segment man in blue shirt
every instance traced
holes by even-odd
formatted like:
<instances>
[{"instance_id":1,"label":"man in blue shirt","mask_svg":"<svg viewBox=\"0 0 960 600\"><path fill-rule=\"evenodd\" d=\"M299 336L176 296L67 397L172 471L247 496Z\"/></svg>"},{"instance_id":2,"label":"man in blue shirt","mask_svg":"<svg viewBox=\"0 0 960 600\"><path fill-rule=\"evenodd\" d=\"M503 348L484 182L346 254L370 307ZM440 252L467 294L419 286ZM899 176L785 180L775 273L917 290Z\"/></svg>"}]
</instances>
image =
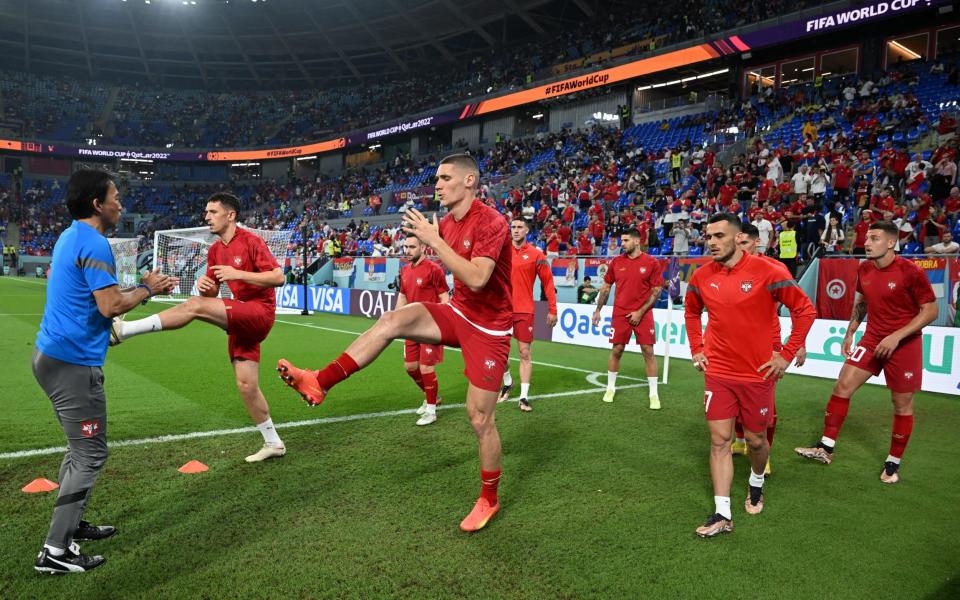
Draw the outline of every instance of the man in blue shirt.
<instances>
[{"instance_id":1,"label":"man in blue shirt","mask_svg":"<svg viewBox=\"0 0 960 600\"><path fill-rule=\"evenodd\" d=\"M155 272L146 274L138 286L121 291L116 280L114 257L104 232L119 222L122 209L117 188L110 174L104 171L84 169L74 173L67 184L66 205L75 221L60 236L55 246L47 290L47 300L32 362L34 376L52 402L57 418L66 435L68 449L59 471L60 489L46 541L35 563L36 571L51 573L71 573L91 570L104 562L104 557L82 555L75 541L103 539L114 534L115 528L108 526L95 526L81 519L94 485L107 456L106 427L106 400L103 388L103 367L113 317L127 312L155 294L170 292L177 283L175 279Z\"/></svg>"}]
</instances>

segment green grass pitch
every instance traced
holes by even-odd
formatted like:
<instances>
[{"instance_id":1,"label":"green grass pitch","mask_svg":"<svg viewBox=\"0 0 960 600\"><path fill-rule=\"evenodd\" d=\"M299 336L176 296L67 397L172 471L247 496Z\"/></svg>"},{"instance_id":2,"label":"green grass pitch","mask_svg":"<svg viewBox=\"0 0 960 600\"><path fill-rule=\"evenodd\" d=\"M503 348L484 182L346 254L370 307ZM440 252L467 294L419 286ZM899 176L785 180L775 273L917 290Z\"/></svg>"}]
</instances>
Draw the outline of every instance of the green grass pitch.
<instances>
[{"instance_id":1,"label":"green grass pitch","mask_svg":"<svg viewBox=\"0 0 960 600\"><path fill-rule=\"evenodd\" d=\"M84 551L105 554L108 563L88 575L43 577L31 569L48 525L55 494L24 494L19 488L37 476L56 480L60 453L11 458L13 452L65 445L51 406L33 379L29 363L45 295L39 282L0 278L0 355L6 368L0 383L0 574L0 598L534 598L960 598L960 546L954 529L960 518L960 399L926 392L918 395L916 428L906 455L900 485L885 487L877 478L889 444L891 409L886 389L867 385L855 398L831 467L801 461L791 449L817 439L831 381L789 376L778 385L779 424L764 514L752 517L743 512L748 463L737 456L733 497L735 533L705 541L692 533L713 508L707 458L708 440L703 414L702 379L687 361L673 361L670 384L661 388L662 412L648 411L644 387L626 389L608 406L586 371L606 373L607 351L539 342L533 345L535 365L532 391L535 411L525 415L513 403L499 406L498 423L504 446L501 513L483 531L467 536L456 527L479 493L476 444L461 406L466 388L460 354L449 350L438 372L446 408L432 427L415 427L418 391L402 370L402 344L393 344L377 362L336 388L321 408L310 409L278 380L272 366L281 355L300 365L319 367L338 354L371 321L343 316L282 316L263 347L262 386L276 423L410 411L280 429L288 456L253 466L242 460L262 443L256 431L114 447L86 514L92 521L116 524L120 533L108 541L84 543ZM182 330L139 337L110 350L105 368L111 442L251 426L233 383L224 333L201 322ZM641 377L643 360L633 353L623 360L622 376ZM192 458L210 465L207 473L184 476L175 469ZM131 316L164 308L154 303Z\"/></svg>"}]
</instances>

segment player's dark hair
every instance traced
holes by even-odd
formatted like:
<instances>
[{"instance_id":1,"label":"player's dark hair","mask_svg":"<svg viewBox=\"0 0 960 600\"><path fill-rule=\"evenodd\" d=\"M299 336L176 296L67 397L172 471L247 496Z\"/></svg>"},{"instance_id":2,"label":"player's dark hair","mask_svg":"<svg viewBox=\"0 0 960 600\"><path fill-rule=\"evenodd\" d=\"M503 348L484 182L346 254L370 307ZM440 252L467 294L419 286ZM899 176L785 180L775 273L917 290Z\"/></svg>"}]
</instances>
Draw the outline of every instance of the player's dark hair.
<instances>
[{"instance_id":1,"label":"player's dark hair","mask_svg":"<svg viewBox=\"0 0 960 600\"><path fill-rule=\"evenodd\" d=\"M106 197L110 187L110 183L115 181L114 174L101 169L82 168L72 174L67 184L65 203L73 219L84 219L95 215L94 200L102 203L106 201Z\"/></svg>"},{"instance_id":2,"label":"player's dark hair","mask_svg":"<svg viewBox=\"0 0 960 600\"><path fill-rule=\"evenodd\" d=\"M237 221L240 221L241 209L241 202L239 198L233 194L226 192L216 192L208 198L207 202L218 202L235 212L237 216Z\"/></svg>"},{"instance_id":3,"label":"player's dark hair","mask_svg":"<svg viewBox=\"0 0 960 600\"><path fill-rule=\"evenodd\" d=\"M442 159L439 164L451 164L461 169L474 171L479 175L480 170L476 161L472 156L465 154L452 154Z\"/></svg>"},{"instance_id":4,"label":"player's dark hair","mask_svg":"<svg viewBox=\"0 0 960 600\"><path fill-rule=\"evenodd\" d=\"M741 226L741 232L753 239L759 238L759 230L756 226L751 223L746 223Z\"/></svg>"},{"instance_id":5,"label":"player's dark hair","mask_svg":"<svg viewBox=\"0 0 960 600\"><path fill-rule=\"evenodd\" d=\"M725 222L738 231L743 231L743 223L736 215L729 213L717 213L709 218L708 224L712 224L716 223Z\"/></svg>"},{"instance_id":6,"label":"player's dark hair","mask_svg":"<svg viewBox=\"0 0 960 600\"><path fill-rule=\"evenodd\" d=\"M532 230L532 228L531 224L529 220L523 217L515 217L511 220L511 224L517 221L521 222L526 226L528 230Z\"/></svg>"},{"instance_id":7,"label":"player's dark hair","mask_svg":"<svg viewBox=\"0 0 960 600\"><path fill-rule=\"evenodd\" d=\"M896 224L891 221L887 220L883 220L872 223L868 226L868 230L878 229L883 231L893 236L899 236L899 229Z\"/></svg>"},{"instance_id":8,"label":"player's dark hair","mask_svg":"<svg viewBox=\"0 0 960 600\"><path fill-rule=\"evenodd\" d=\"M620 236L627 235L636 239L642 239L639 231L636 227L632 227L621 230Z\"/></svg>"}]
</instances>

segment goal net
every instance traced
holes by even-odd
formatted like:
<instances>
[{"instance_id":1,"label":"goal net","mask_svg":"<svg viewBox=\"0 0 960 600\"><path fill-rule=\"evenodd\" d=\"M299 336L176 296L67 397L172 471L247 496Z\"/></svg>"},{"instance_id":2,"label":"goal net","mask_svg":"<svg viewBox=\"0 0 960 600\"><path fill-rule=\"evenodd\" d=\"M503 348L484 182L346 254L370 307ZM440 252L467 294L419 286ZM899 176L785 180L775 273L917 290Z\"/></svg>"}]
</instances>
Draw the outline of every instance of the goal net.
<instances>
[{"instance_id":1,"label":"goal net","mask_svg":"<svg viewBox=\"0 0 960 600\"><path fill-rule=\"evenodd\" d=\"M124 288L136 286L139 280L139 275L137 263L138 257L139 240L136 238L108 238L115 259L116 269L116 277L120 288Z\"/></svg>"},{"instance_id":2,"label":"goal net","mask_svg":"<svg viewBox=\"0 0 960 600\"><path fill-rule=\"evenodd\" d=\"M206 273L208 251L210 247L218 238L209 232L207 227L155 231L154 237L153 265L164 274L179 277L179 286L168 296L155 296L153 300L181 302L192 296L199 295L196 285L197 280ZM270 251L282 267L293 232L289 230L262 230L239 225L244 229L256 235L265 241ZM226 283L220 287L220 298L231 298L232 295Z\"/></svg>"}]
</instances>

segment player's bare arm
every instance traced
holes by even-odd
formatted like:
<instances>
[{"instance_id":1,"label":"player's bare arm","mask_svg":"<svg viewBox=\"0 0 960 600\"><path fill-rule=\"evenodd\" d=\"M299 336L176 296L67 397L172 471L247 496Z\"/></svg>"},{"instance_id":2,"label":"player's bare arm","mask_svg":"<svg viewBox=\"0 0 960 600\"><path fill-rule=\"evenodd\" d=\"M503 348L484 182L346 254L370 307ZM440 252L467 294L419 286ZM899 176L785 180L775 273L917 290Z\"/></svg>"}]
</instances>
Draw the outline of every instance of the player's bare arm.
<instances>
[{"instance_id":1,"label":"player's bare arm","mask_svg":"<svg viewBox=\"0 0 960 600\"><path fill-rule=\"evenodd\" d=\"M270 271L262 272L254 272L242 271L227 265L215 265L212 269L218 281L222 282L238 280L253 285L266 288L271 287L278 287L284 285L284 276L281 268L277 268Z\"/></svg>"},{"instance_id":2,"label":"player's bare arm","mask_svg":"<svg viewBox=\"0 0 960 600\"><path fill-rule=\"evenodd\" d=\"M592 321L593 326L595 327L599 324L601 311L602 307L606 305L612 287L611 284L604 282L597 296L597 307L593 316Z\"/></svg>"},{"instance_id":3,"label":"player's bare arm","mask_svg":"<svg viewBox=\"0 0 960 600\"><path fill-rule=\"evenodd\" d=\"M938 308L936 302L929 302L921 305L920 311L908 324L884 338L877 346L874 350L874 355L879 358L888 358L896 349L902 340L907 337L918 332L924 327L934 321L938 315Z\"/></svg>"},{"instance_id":4,"label":"player's bare arm","mask_svg":"<svg viewBox=\"0 0 960 600\"><path fill-rule=\"evenodd\" d=\"M841 351L844 357L849 357L852 351L854 335L866 316L867 312L867 306L865 297L859 293L855 294L854 304L847 330L842 343L842 347Z\"/></svg>"},{"instance_id":5,"label":"player's bare arm","mask_svg":"<svg viewBox=\"0 0 960 600\"><path fill-rule=\"evenodd\" d=\"M104 317L111 318L127 313L142 302L155 295L172 291L179 282L178 278L162 274L157 269L146 274L141 280L141 285L124 292L116 285L101 289L93 292L98 309Z\"/></svg>"},{"instance_id":6,"label":"player's bare arm","mask_svg":"<svg viewBox=\"0 0 960 600\"><path fill-rule=\"evenodd\" d=\"M434 249L442 263L453 273L454 277L464 283L472 291L476 292L482 290L486 285L497 263L492 259L485 257L478 257L468 260L460 256L441 238L436 213L434 213L431 220L415 209L410 209L403 217L403 229L406 234L416 236L424 244Z\"/></svg>"}]
</instances>

